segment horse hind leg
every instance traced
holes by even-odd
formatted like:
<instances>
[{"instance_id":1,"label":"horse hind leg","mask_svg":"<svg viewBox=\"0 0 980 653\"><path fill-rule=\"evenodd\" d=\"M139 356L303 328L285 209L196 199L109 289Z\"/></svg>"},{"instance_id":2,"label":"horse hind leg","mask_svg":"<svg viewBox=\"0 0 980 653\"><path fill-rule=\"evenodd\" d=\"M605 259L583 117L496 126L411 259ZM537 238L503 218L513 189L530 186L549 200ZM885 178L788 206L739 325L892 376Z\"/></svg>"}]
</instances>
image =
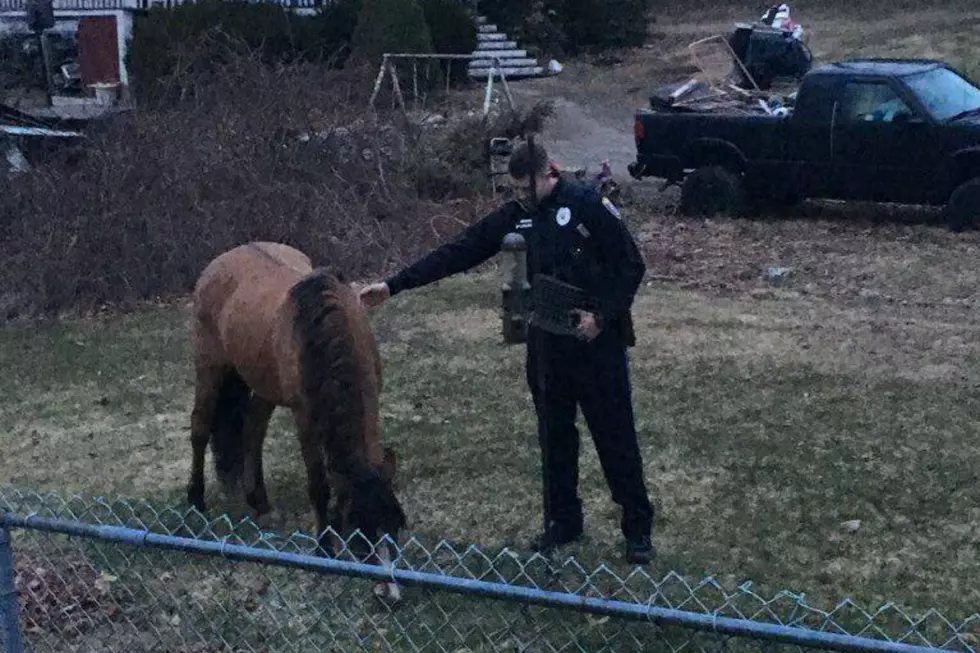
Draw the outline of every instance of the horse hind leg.
<instances>
[{"instance_id":1,"label":"horse hind leg","mask_svg":"<svg viewBox=\"0 0 980 653\"><path fill-rule=\"evenodd\" d=\"M275 404L253 394L244 421L243 433L244 445L244 459L242 483L247 504L261 517L271 511L267 491L265 487L262 459L263 447L268 425L275 408Z\"/></svg>"},{"instance_id":2,"label":"horse hind leg","mask_svg":"<svg viewBox=\"0 0 980 653\"><path fill-rule=\"evenodd\" d=\"M233 491L240 483L244 466L245 448L244 430L246 417L251 401L251 390L235 369L225 370L220 383L210 429L210 444L216 476L226 491Z\"/></svg>"},{"instance_id":3,"label":"horse hind leg","mask_svg":"<svg viewBox=\"0 0 980 653\"><path fill-rule=\"evenodd\" d=\"M205 510L204 493L205 488L204 471L204 462L206 453L222 392L222 387L225 370L220 367L198 366L196 374L195 397L191 417L191 429L192 461L190 478L187 489L188 503L201 511Z\"/></svg>"}]
</instances>

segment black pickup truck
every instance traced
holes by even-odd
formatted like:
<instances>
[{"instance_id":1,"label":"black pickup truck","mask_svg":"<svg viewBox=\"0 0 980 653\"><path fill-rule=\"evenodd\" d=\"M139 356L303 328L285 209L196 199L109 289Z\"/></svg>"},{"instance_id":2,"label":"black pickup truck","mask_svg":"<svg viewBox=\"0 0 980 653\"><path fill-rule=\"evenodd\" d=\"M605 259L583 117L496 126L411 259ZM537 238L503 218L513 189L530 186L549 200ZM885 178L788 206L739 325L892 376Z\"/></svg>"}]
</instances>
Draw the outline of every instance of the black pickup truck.
<instances>
[{"instance_id":1,"label":"black pickup truck","mask_svg":"<svg viewBox=\"0 0 980 653\"><path fill-rule=\"evenodd\" d=\"M946 223L956 231L980 222L980 88L952 67L940 61L924 59L856 59L815 67L804 76L795 103L788 115L748 114L639 109L633 126L638 158L628 166L632 178L658 177L670 184L682 184L681 212L688 215L739 214L752 205L787 205L804 198L814 198L943 206Z\"/></svg>"}]
</instances>

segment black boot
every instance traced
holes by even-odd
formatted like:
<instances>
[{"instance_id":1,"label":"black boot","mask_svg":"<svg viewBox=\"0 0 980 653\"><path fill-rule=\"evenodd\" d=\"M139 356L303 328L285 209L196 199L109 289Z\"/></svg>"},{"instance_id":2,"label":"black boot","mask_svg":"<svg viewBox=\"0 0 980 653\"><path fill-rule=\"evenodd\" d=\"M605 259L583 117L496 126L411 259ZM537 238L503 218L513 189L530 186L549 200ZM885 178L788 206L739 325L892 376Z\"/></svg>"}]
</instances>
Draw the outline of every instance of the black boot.
<instances>
[{"instance_id":1,"label":"black boot","mask_svg":"<svg viewBox=\"0 0 980 653\"><path fill-rule=\"evenodd\" d=\"M533 540L531 544L531 550L545 555L549 554L557 548L564 545L571 543L580 539L584 531L582 522L570 525L561 524L556 522L551 522L550 526Z\"/></svg>"},{"instance_id":2,"label":"black boot","mask_svg":"<svg viewBox=\"0 0 980 653\"><path fill-rule=\"evenodd\" d=\"M650 535L633 536L626 537L626 559L630 564L641 565L646 565L650 563L655 554Z\"/></svg>"}]
</instances>

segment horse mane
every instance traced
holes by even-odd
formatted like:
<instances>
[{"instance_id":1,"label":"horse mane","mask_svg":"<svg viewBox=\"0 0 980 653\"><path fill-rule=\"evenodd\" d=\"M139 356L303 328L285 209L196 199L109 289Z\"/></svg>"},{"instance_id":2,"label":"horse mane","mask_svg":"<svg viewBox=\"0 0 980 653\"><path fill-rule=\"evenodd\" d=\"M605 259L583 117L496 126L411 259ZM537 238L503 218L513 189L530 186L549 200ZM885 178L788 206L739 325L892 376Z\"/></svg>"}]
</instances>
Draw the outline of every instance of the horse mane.
<instances>
[{"instance_id":1,"label":"horse mane","mask_svg":"<svg viewBox=\"0 0 980 653\"><path fill-rule=\"evenodd\" d=\"M356 296L342 275L326 268L317 268L297 283L289 293L295 307L294 332L300 343L300 372L302 389L306 398L310 433L318 450L328 458L330 469L346 476L352 484L351 519L362 527L362 532L380 528L393 533L405 525L405 516L392 488L368 459L365 435L378 419L377 399L381 384L376 353L370 339L370 328Z\"/></svg>"},{"instance_id":2,"label":"horse mane","mask_svg":"<svg viewBox=\"0 0 980 653\"><path fill-rule=\"evenodd\" d=\"M299 358L302 390L305 394L310 425L317 446L327 452L338 470L346 467L345 474L361 475L352 468L359 462L366 463L364 433L370 426L369 420L377 420L377 406L368 405L369 398L378 394L378 384L374 374L373 353L359 331L364 326L356 323L362 316L351 314L358 309L352 302L356 300L343 275L327 268L317 268L297 283L289 293L295 307L294 332L300 344Z\"/></svg>"}]
</instances>

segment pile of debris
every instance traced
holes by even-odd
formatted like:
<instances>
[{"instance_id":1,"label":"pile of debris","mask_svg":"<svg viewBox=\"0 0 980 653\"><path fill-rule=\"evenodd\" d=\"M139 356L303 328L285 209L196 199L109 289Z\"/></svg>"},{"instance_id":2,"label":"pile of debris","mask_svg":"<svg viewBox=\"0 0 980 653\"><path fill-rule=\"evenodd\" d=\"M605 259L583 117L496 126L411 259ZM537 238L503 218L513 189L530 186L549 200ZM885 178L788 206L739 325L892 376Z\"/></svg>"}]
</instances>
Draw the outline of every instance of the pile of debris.
<instances>
[{"instance_id":1,"label":"pile of debris","mask_svg":"<svg viewBox=\"0 0 980 653\"><path fill-rule=\"evenodd\" d=\"M791 19L788 4L771 6L760 19L751 23L737 23L733 32L727 36L716 35L690 43L689 49L700 74L692 78L660 87L650 96L650 106L656 110L685 111L691 112L720 111L749 114L789 115L795 102L797 83L812 67L813 56L806 44L807 36L802 27Z\"/></svg>"},{"instance_id":2,"label":"pile of debris","mask_svg":"<svg viewBox=\"0 0 980 653\"><path fill-rule=\"evenodd\" d=\"M82 132L67 128L64 121L45 120L23 112L4 104L0 104L0 172L15 174L29 171L45 154L66 144L73 144L86 139Z\"/></svg>"},{"instance_id":3,"label":"pile of debris","mask_svg":"<svg viewBox=\"0 0 980 653\"><path fill-rule=\"evenodd\" d=\"M404 135L395 125L386 123L377 124L364 119L359 119L348 125L306 130L288 129L282 131L287 140L283 147L296 143L318 149L335 165L346 166L358 158L367 163L378 160L388 163L403 160L407 147Z\"/></svg>"}]
</instances>

